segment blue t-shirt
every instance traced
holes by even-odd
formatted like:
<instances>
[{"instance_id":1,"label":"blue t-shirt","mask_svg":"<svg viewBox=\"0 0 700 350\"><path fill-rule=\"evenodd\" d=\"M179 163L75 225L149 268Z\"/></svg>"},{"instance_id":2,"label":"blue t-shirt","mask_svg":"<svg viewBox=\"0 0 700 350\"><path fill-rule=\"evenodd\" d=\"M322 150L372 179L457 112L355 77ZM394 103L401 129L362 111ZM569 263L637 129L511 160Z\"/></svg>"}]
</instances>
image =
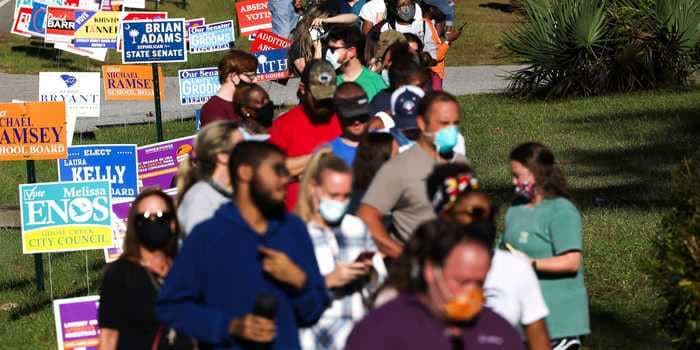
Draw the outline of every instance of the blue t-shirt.
<instances>
[{"instance_id":1,"label":"blue t-shirt","mask_svg":"<svg viewBox=\"0 0 700 350\"><path fill-rule=\"evenodd\" d=\"M347 165L351 165L354 159L356 154L357 148L346 144L346 143L341 140L341 137L338 137L330 142L329 144L333 153L333 154L346 161Z\"/></svg>"}]
</instances>

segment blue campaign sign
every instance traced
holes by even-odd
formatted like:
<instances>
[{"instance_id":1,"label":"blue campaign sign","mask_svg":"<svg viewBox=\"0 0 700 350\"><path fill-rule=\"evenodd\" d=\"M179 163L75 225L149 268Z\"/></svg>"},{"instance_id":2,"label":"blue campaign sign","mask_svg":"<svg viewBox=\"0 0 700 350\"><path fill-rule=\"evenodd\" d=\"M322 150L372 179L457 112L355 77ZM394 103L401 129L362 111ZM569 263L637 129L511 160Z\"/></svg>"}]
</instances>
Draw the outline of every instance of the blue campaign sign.
<instances>
[{"instance_id":1,"label":"blue campaign sign","mask_svg":"<svg viewBox=\"0 0 700 350\"><path fill-rule=\"evenodd\" d=\"M288 49L284 48L265 51L261 51L253 53L258 58L257 80L261 81L283 79L288 78L289 74L288 59Z\"/></svg>"},{"instance_id":2,"label":"blue campaign sign","mask_svg":"<svg viewBox=\"0 0 700 350\"><path fill-rule=\"evenodd\" d=\"M45 3L38 2L34 2L32 6L32 14L28 26L28 30L33 36L44 37L45 35L45 29L47 6Z\"/></svg>"},{"instance_id":3,"label":"blue campaign sign","mask_svg":"<svg viewBox=\"0 0 700 350\"><path fill-rule=\"evenodd\" d=\"M187 62L187 52L185 44L185 19L163 19L161 20L146 20L124 21L122 25L122 35L124 46L122 53L122 59L123 63L147 63L170 62Z\"/></svg>"},{"instance_id":4,"label":"blue campaign sign","mask_svg":"<svg viewBox=\"0 0 700 350\"><path fill-rule=\"evenodd\" d=\"M206 102L210 97L216 94L220 86L218 76L218 69L214 67L207 68L180 70L178 72L180 92L180 97L181 105L202 104Z\"/></svg>"},{"instance_id":5,"label":"blue campaign sign","mask_svg":"<svg viewBox=\"0 0 700 350\"><path fill-rule=\"evenodd\" d=\"M73 181L108 180L111 185L111 197L116 203L134 199L137 195L138 185L137 173L138 169L137 160L137 145L84 145L68 147L68 158L58 160L58 177L60 182Z\"/></svg>"},{"instance_id":6,"label":"blue campaign sign","mask_svg":"<svg viewBox=\"0 0 700 350\"><path fill-rule=\"evenodd\" d=\"M231 20L189 28L189 53L201 53L219 51L224 51L230 49L231 45L235 40L233 20Z\"/></svg>"}]
</instances>

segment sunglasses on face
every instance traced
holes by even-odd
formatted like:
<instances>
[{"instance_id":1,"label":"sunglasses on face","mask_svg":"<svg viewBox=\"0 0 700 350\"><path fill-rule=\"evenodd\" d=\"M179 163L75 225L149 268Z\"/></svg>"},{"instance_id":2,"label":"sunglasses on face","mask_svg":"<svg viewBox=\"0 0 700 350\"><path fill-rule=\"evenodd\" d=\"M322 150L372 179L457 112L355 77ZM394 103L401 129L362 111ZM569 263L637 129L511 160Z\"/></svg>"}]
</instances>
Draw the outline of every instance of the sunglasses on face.
<instances>
[{"instance_id":1,"label":"sunglasses on face","mask_svg":"<svg viewBox=\"0 0 700 350\"><path fill-rule=\"evenodd\" d=\"M135 219L136 221L136 225L140 226L148 222L155 222L161 224L169 223L174 219L174 215L169 212L159 211L153 212L147 211L142 213L138 213Z\"/></svg>"},{"instance_id":2,"label":"sunglasses on face","mask_svg":"<svg viewBox=\"0 0 700 350\"><path fill-rule=\"evenodd\" d=\"M330 52L334 54L336 50L340 49L344 49L348 48L343 46L335 47L328 46L328 50L330 50Z\"/></svg>"},{"instance_id":3,"label":"sunglasses on face","mask_svg":"<svg viewBox=\"0 0 700 350\"><path fill-rule=\"evenodd\" d=\"M367 115L363 115L357 117L346 119L342 122L347 125L350 125L363 124L368 122L371 116Z\"/></svg>"}]
</instances>

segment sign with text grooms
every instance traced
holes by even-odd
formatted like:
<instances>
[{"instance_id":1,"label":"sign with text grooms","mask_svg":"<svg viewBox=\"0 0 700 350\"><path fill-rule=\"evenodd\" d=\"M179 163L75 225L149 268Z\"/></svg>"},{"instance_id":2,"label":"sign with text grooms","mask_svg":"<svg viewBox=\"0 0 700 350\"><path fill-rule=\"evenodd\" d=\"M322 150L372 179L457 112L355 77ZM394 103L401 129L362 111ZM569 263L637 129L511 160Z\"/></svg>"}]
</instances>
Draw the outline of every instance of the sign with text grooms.
<instances>
[{"instance_id":1,"label":"sign with text grooms","mask_svg":"<svg viewBox=\"0 0 700 350\"><path fill-rule=\"evenodd\" d=\"M235 40L233 21L230 20L221 22L203 25L189 28L189 53L202 53L229 50Z\"/></svg>"},{"instance_id":2,"label":"sign with text grooms","mask_svg":"<svg viewBox=\"0 0 700 350\"><path fill-rule=\"evenodd\" d=\"M126 64L131 63L185 62L187 61L187 53L184 34L185 26L184 19L165 19L161 20L149 20L127 21L123 22L121 32L124 46L122 54L122 62Z\"/></svg>"},{"instance_id":3,"label":"sign with text grooms","mask_svg":"<svg viewBox=\"0 0 700 350\"><path fill-rule=\"evenodd\" d=\"M154 99L153 82L153 75L152 68L147 65L102 65L103 82L106 101L123 101L127 100L136 101L151 101ZM165 82L161 67L158 67L159 75L160 94L161 100L165 100Z\"/></svg>"},{"instance_id":4,"label":"sign with text grooms","mask_svg":"<svg viewBox=\"0 0 700 350\"><path fill-rule=\"evenodd\" d=\"M189 136L159 143L138 147L138 172L140 188L151 187L157 187L171 195L176 194L176 177L178 169L180 163L188 158L193 149L193 144L195 136Z\"/></svg>"},{"instance_id":5,"label":"sign with text grooms","mask_svg":"<svg viewBox=\"0 0 700 350\"><path fill-rule=\"evenodd\" d=\"M87 296L82 297L63 299L57 299L53 301L53 307L57 338L58 350L97 350L99 343L99 329L98 318L99 296Z\"/></svg>"},{"instance_id":6,"label":"sign with text grooms","mask_svg":"<svg viewBox=\"0 0 700 350\"><path fill-rule=\"evenodd\" d=\"M65 158L67 154L66 107L64 102L35 102L31 103L0 103L0 161L15 160L37 160L60 159Z\"/></svg>"},{"instance_id":7,"label":"sign with text grooms","mask_svg":"<svg viewBox=\"0 0 700 350\"><path fill-rule=\"evenodd\" d=\"M100 73L94 73L52 72L40 72L39 79L39 100L48 102L53 101L65 101L66 104L67 114L71 114L77 117L100 117Z\"/></svg>"},{"instance_id":8,"label":"sign with text grooms","mask_svg":"<svg viewBox=\"0 0 700 350\"><path fill-rule=\"evenodd\" d=\"M248 0L244 1L236 2L236 16L238 20L241 35L248 35L253 34L257 31L263 29L272 29L272 16L270 11L268 8L268 0Z\"/></svg>"},{"instance_id":9,"label":"sign with text grooms","mask_svg":"<svg viewBox=\"0 0 700 350\"><path fill-rule=\"evenodd\" d=\"M274 49L276 50L262 51L252 53L258 58L257 81L262 81L284 79L289 77L288 56L288 49Z\"/></svg>"},{"instance_id":10,"label":"sign with text grooms","mask_svg":"<svg viewBox=\"0 0 700 350\"><path fill-rule=\"evenodd\" d=\"M19 185L22 240L23 253L27 254L51 252L59 252L107 248L112 246L113 240L111 218L110 182L103 180L86 182L64 182L25 184Z\"/></svg>"},{"instance_id":11,"label":"sign with text grooms","mask_svg":"<svg viewBox=\"0 0 700 350\"><path fill-rule=\"evenodd\" d=\"M201 104L206 103L209 98L217 93L220 86L219 82L218 69L215 67L181 70L178 71L181 105Z\"/></svg>"}]
</instances>

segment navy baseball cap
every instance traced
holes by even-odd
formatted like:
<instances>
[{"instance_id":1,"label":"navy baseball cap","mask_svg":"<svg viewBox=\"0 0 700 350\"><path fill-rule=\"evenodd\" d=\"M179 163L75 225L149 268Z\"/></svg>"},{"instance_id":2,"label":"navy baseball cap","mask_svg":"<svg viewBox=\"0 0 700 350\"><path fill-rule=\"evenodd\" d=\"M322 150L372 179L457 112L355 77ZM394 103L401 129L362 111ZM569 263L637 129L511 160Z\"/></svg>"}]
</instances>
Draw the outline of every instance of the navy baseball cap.
<instances>
[{"instance_id":1,"label":"navy baseball cap","mask_svg":"<svg viewBox=\"0 0 700 350\"><path fill-rule=\"evenodd\" d=\"M417 87L411 85L407 85L399 88L392 93L391 98L391 103L392 115L396 125L399 130L410 129L414 129L418 128L416 118L418 115L420 102L425 94L423 90Z\"/></svg>"}]
</instances>

